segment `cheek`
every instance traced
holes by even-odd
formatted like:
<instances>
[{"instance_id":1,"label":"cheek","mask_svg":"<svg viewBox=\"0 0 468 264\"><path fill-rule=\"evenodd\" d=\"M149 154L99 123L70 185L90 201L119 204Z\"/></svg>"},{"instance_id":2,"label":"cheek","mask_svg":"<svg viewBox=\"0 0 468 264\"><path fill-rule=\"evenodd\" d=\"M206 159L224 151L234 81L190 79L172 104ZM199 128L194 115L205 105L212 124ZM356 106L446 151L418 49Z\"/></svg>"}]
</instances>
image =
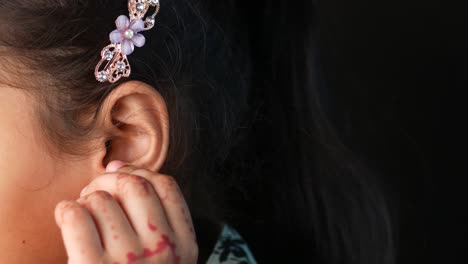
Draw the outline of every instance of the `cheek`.
<instances>
[{"instance_id":1,"label":"cheek","mask_svg":"<svg viewBox=\"0 0 468 264\"><path fill-rule=\"evenodd\" d=\"M27 98L14 90L2 90L0 94L0 163L0 248L0 263L9 263L11 259L15 259L16 263L66 263L66 255L64 250L59 228L55 225L54 208L58 202L65 199L77 199L82 188L90 182L89 167L89 161L85 160L71 164L55 160L48 152L40 128L28 107L31 103Z\"/></svg>"},{"instance_id":2,"label":"cheek","mask_svg":"<svg viewBox=\"0 0 468 264\"><path fill-rule=\"evenodd\" d=\"M20 263L66 263L66 256L59 228L55 225L54 212L56 204L60 201L66 199L77 199L83 186L89 183L88 177L81 176L71 171L49 166L44 165L35 168L29 167L16 168L12 170L2 170L0 175L3 179L0 194L1 201L0 206L0 248L9 254L0 256L0 263L6 263L7 259L18 259Z\"/></svg>"},{"instance_id":3,"label":"cheek","mask_svg":"<svg viewBox=\"0 0 468 264\"><path fill-rule=\"evenodd\" d=\"M86 167L86 165L76 166L59 162L43 151L33 138L26 136L19 137L18 134L13 136L0 132L0 216L0 249L7 254L0 254L0 263L8 263L8 259L16 259L20 263L66 263L66 257L59 228L55 225L54 212L56 204L60 201L66 199L77 199L82 188L89 183L89 177L85 172L77 171L78 167Z\"/></svg>"},{"instance_id":4,"label":"cheek","mask_svg":"<svg viewBox=\"0 0 468 264\"><path fill-rule=\"evenodd\" d=\"M13 186L27 190L35 191L42 188L50 182L52 178L51 170L54 163L44 146L44 142L40 135L38 127L33 121L31 116L27 112L22 112L21 109L11 109L12 113L0 113L1 120L0 129L0 180L3 188Z\"/></svg>"}]
</instances>

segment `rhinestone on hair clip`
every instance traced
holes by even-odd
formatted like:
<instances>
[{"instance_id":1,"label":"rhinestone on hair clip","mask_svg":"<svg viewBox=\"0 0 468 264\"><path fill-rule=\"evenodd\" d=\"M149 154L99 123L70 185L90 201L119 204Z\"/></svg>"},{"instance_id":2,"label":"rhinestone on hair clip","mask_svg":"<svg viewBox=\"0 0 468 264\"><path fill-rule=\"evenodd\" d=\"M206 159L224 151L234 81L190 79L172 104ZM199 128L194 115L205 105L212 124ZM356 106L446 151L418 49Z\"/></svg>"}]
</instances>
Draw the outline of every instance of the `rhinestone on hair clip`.
<instances>
[{"instance_id":1,"label":"rhinestone on hair clip","mask_svg":"<svg viewBox=\"0 0 468 264\"><path fill-rule=\"evenodd\" d=\"M95 69L95 76L97 81L114 83L122 77L129 77L131 72L131 68L127 58L134 50L134 46L141 47L145 45L145 37L139 33L148 30L154 27L155 23L155 17L158 13L160 7L159 0L128 0L129 17L122 15L117 18L115 22L117 29L111 32L109 36L111 44L103 48L101 52L101 59ZM145 18L145 16L150 9L155 9L153 13Z\"/></svg>"}]
</instances>

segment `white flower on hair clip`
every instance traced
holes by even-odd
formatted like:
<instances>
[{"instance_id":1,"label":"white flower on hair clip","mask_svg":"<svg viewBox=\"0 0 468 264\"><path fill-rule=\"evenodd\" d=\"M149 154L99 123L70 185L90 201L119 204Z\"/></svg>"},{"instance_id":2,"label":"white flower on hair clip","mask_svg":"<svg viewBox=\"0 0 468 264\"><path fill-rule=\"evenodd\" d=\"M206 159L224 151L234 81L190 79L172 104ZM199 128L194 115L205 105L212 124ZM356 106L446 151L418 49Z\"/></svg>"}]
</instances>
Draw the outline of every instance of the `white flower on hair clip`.
<instances>
[{"instance_id":1,"label":"white flower on hair clip","mask_svg":"<svg viewBox=\"0 0 468 264\"><path fill-rule=\"evenodd\" d=\"M109 81L111 84L117 81L122 77L129 77L131 72L131 68L127 58L134 50L135 46L140 47L144 46L146 39L140 32L148 30L154 27L155 21L155 17L159 11L159 0L128 0L129 17L122 15L117 18L115 22L117 29L110 33L109 37L111 44L105 47L101 52L101 59L95 69L95 76L97 81L102 82ZM155 8L153 14L143 19L150 8Z\"/></svg>"}]
</instances>

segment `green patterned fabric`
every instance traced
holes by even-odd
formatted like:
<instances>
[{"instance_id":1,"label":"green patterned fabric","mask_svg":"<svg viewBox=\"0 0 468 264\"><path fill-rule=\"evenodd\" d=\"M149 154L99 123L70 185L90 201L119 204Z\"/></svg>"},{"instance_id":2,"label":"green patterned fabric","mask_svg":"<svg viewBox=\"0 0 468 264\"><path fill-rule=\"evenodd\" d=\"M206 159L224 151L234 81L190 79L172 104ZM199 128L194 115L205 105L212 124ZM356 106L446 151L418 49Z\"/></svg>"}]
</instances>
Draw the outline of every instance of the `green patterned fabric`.
<instances>
[{"instance_id":1,"label":"green patterned fabric","mask_svg":"<svg viewBox=\"0 0 468 264\"><path fill-rule=\"evenodd\" d=\"M253 255L248 247L246 243L237 231L232 227L226 224L223 229L212 253L207 262L207 264L255 264L257 263Z\"/></svg>"}]
</instances>

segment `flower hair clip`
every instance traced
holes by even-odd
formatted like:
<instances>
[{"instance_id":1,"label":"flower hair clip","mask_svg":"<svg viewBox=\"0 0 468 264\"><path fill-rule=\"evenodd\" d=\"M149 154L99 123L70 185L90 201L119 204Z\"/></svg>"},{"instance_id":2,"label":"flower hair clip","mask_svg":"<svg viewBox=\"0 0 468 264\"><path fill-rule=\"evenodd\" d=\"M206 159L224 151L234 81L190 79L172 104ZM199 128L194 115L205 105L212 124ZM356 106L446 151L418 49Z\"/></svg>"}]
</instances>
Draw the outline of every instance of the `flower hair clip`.
<instances>
[{"instance_id":1,"label":"flower hair clip","mask_svg":"<svg viewBox=\"0 0 468 264\"><path fill-rule=\"evenodd\" d=\"M117 18L115 22L117 29L111 32L109 36L111 44L103 48L101 52L101 59L95 69L95 76L97 81L114 83L122 77L129 77L131 72L131 68L127 58L134 50L135 46L140 47L144 46L146 39L141 33L154 27L155 23L155 17L158 13L160 7L159 0L128 0L129 17L122 15ZM145 18L145 16L150 9L155 9L153 13Z\"/></svg>"}]
</instances>

